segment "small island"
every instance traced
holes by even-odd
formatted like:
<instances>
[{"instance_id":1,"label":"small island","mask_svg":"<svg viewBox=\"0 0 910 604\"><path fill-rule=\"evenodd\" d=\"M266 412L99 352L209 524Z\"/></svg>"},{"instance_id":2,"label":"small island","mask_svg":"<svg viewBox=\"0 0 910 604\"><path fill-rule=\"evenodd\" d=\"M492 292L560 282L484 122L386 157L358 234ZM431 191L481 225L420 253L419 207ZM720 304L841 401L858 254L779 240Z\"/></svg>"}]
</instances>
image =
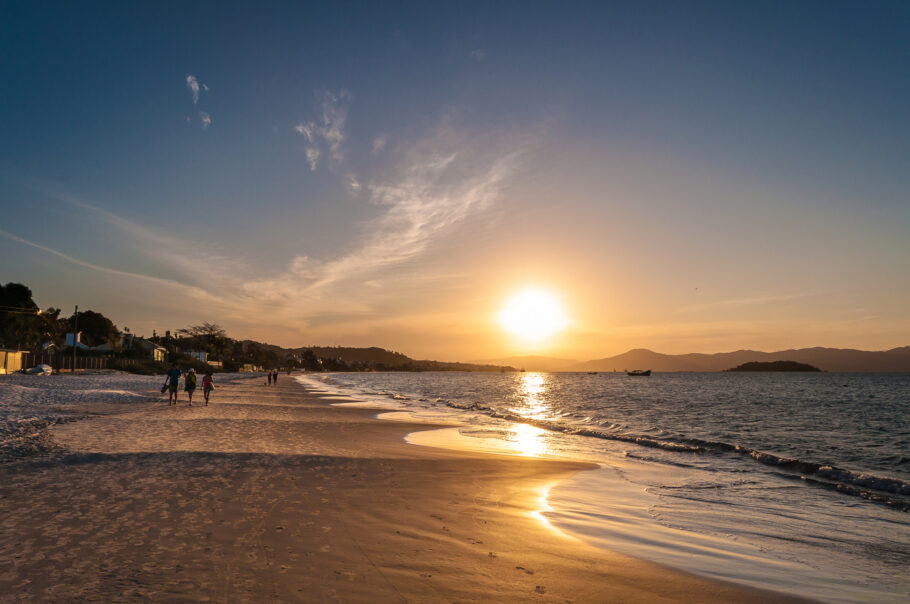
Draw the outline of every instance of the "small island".
<instances>
[{"instance_id":1,"label":"small island","mask_svg":"<svg viewBox=\"0 0 910 604\"><path fill-rule=\"evenodd\" d=\"M748 362L731 369L724 370L730 372L821 372L819 368L806 364L793 361L774 361L772 362Z\"/></svg>"}]
</instances>

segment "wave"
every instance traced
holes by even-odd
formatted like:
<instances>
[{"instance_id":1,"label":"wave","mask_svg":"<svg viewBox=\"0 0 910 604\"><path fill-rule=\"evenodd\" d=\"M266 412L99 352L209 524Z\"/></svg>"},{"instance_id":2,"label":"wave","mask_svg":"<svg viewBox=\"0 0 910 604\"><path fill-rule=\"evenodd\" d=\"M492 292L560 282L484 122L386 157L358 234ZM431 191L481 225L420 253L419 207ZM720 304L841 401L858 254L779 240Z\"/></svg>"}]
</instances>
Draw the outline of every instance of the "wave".
<instances>
[{"instance_id":1,"label":"wave","mask_svg":"<svg viewBox=\"0 0 910 604\"><path fill-rule=\"evenodd\" d=\"M612 424L606 430L568 425L548 420L528 418L515 413L499 411L480 402L464 403L445 401L446 406L457 409L481 412L491 417L530 425L554 432L628 443L673 452L693 454L737 454L764 465L780 468L799 474L804 481L831 487L843 493L862 497L868 500L883 503L901 511L910 512L910 503L887 495L910 497L910 482L842 468L827 464L780 456L740 445L694 438L666 439L626 432L608 431L619 426Z\"/></svg>"},{"instance_id":2,"label":"wave","mask_svg":"<svg viewBox=\"0 0 910 604\"><path fill-rule=\"evenodd\" d=\"M631 444L672 453L687 455L737 455L759 464L782 470L780 475L799 480L809 485L834 489L842 493L885 504L900 511L910 512L910 482L885 476L838 467L829 463L822 463L778 455L739 444L677 435L668 436L655 426L653 430L658 434L630 431L623 424L611 423L600 426L592 426L593 417L578 418L582 425L544 418L531 418L509 411L503 411L483 401L461 402L439 396L435 397L423 393L421 400L459 410L480 413L497 419L530 425L552 432ZM399 400L408 400L409 397L385 388L378 393ZM690 465L680 459L659 459L661 463L685 466ZM657 462L658 457L644 456ZM909 458L903 457L901 463Z\"/></svg>"}]
</instances>

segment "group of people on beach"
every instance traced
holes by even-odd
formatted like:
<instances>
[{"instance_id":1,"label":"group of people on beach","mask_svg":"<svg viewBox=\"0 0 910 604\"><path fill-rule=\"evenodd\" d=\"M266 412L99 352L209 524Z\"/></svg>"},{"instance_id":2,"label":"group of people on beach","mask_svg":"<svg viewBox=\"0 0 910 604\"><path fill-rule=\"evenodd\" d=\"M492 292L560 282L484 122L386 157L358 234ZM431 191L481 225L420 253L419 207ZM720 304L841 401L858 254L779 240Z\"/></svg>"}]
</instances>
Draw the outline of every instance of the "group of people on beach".
<instances>
[{"instance_id":1,"label":"group of people on beach","mask_svg":"<svg viewBox=\"0 0 910 604\"><path fill-rule=\"evenodd\" d=\"M268 372L268 378L267 385L273 385L273 383L277 386L278 374L278 370L276 369Z\"/></svg>"},{"instance_id":2,"label":"group of people on beach","mask_svg":"<svg viewBox=\"0 0 910 604\"><path fill-rule=\"evenodd\" d=\"M184 377L184 390L188 395L189 406L192 406L192 398L197 385L197 378L195 369L190 368L183 374L175 362L168 371L166 375L165 385L162 388L162 394L166 389L169 394L169 406L177 404L179 388L179 380L182 374ZM214 387L214 381L210 370L205 373L202 382L203 394L206 406L208 406L210 394Z\"/></svg>"}]
</instances>

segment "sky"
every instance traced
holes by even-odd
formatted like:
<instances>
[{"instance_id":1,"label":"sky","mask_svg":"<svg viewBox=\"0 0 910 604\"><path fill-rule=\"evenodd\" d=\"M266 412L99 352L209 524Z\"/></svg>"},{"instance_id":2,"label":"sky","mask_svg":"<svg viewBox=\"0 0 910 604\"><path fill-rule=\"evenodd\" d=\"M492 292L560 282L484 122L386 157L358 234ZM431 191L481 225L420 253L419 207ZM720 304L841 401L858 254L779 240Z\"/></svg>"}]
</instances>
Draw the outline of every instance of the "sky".
<instances>
[{"instance_id":1,"label":"sky","mask_svg":"<svg viewBox=\"0 0 910 604\"><path fill-rule=\"evenodd\" d=\"M639 348L675 353L824 346L878 350L910 345L910 4L903 2L339 2L335 3L1 2L0 11L0 282L25 282L40 306L97 310L134 333L150 335L212 320L233 336L283 345L382 346L420 359L473 360L532 354L587 360ZM565 313L559 330L534 342L503 329L497 318L512 295L531 287L548 294Z\"/></svg>"}]
</instances>

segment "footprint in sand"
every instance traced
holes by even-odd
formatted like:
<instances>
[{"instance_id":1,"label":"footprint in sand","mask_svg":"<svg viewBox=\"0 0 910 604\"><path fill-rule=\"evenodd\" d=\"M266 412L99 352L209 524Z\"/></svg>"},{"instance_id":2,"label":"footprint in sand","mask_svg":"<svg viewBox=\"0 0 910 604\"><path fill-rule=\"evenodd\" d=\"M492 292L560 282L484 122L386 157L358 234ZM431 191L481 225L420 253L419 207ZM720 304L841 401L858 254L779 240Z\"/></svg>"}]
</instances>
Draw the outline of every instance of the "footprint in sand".
<instances>
[{"instance_id":1,"label":"footprint in sand","mask_svg":"<svg viewBox=\"0 0 910 604\"><path fill-rule=\"evenodd\" d=\"M518 570L520 570L529 575L533 575L534 571L524 568L526 567L519 566L514 567Z\"/></svg>"},{"instance_id":2,"label":"footprint in sand","mask_svg":"<svg viewBox=\"0 0 910 604\"><path fill-rule=\"evenodd\" d=\"M536 585L535 592L537 593L542 594L546 593L546 589L544 586L538 585L537 587Z\"/></svg>"}]
</instances>

